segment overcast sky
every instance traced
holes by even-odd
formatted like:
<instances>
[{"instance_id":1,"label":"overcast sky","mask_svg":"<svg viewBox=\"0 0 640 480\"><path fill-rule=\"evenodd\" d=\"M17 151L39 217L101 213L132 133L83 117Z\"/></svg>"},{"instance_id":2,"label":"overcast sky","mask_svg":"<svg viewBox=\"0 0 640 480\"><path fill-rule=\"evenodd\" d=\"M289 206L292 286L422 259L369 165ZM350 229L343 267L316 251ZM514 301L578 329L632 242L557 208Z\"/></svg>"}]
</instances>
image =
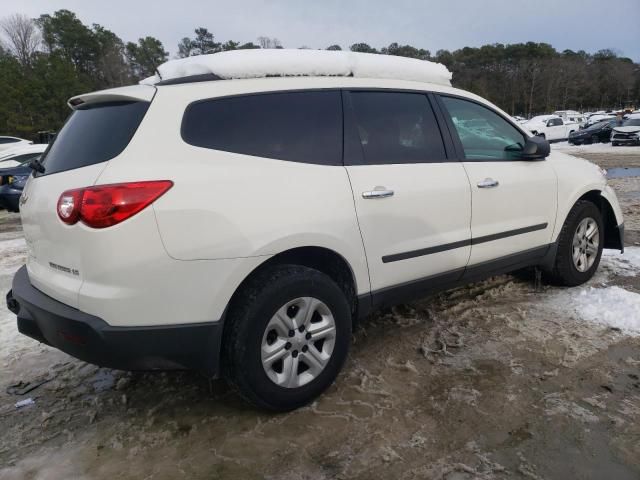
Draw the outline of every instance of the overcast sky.
<instances>
[{"instance_id":1,"label":"overcast sky","mask_svg":"<svg viewBox=\"0 0 640 480\"><path fill-rule=\"evenodd\" d=\"M157 0L153 2L130 0L0 0L2 7L0 14L21 12L33 17L64 8L74 11L85 24L98 23L113 31L125 41L133 41L142 36L150 35L159 38L174 57L179 39L192 35L194 28L201 26L209 29L218 40L255 41L259 35L277 37L285 47L299 47L324 48L335 42L345 48L356 42L365 42L377 48L396 42L435 51L494 43L512 43L532 41L549 43L559 50L569 49L593 52L607 47L640 62L640 32L637 27L640 16L640 0L421 0L225 0Z\"/></svg>"}]
</instances>

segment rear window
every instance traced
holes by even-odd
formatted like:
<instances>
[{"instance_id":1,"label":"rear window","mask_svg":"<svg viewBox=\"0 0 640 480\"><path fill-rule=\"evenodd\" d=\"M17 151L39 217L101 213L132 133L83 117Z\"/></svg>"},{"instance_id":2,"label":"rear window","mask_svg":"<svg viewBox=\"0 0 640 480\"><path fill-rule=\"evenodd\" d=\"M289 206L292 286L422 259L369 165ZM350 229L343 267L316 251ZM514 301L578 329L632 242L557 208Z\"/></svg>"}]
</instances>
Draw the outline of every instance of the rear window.
<instances>
[{"instance_id":1,"label":"rear window","mask_svg":"<svg viewBox=\"0 0 640 480\"><path fill-rule=\"evenodd\" d=\"M83 167L103 162L115 157L123 151L130 141L143 118L149 106L149 102L114 102L81 107L74 111L56 137L45 154L42 162L45 168L45 174L51 174Z\"/></svg>"},{"instance_id":2,"label":"rear window","mask_svg":"<svg viewBox=\"0 0 640 480\"><path fill-rule=\"evenodd\" d=\"M182 136L185 142L195 146L242 154L289 161L327 165L342 165L342 112L341 95L339 91L307 91L302 92L272 93L223 98L200 101L192 104L186 110L182 125Z\"/></svg>"},{"instance_id":3,"label":"rear window","mask_svg":"<svg viewBox=\"0 0 640 480\"><path fill-rule=\"evenodd\" d=\"M19 142L20 140L16 138L6 137L0 137L0 144L6 144Z\"/></svg>"}]
</instances>

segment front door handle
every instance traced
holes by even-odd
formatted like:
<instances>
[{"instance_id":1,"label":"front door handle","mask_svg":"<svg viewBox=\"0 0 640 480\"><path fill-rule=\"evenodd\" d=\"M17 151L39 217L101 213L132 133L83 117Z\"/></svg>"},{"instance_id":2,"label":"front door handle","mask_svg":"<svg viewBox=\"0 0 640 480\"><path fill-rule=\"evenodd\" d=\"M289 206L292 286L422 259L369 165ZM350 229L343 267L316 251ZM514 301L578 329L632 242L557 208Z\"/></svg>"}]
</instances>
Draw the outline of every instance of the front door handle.
<instances>
[{"instance_id":1,"label":"front door handle","mask_svg":"<svg viewBox=\"0 0 640 480\"><path fill-rule=\"evenodd\" d=\"M378 187L373 188L375 189L371 191L366 191L361 194L364 199L370 199L385 198L390 197L394 195L394 191L387 189L384 187Z\"/></svg>"},{"instance_id":2,"label":"front door handle","mask_svg":"<svg viewBox=\"0 0 640 480\"><path fill-rule=\"evenodd\" d=\"M478 188L494 188L500 185L498 181L491 178L485 178L484 180L477 183Z\"/></svg>"}]
</instances>

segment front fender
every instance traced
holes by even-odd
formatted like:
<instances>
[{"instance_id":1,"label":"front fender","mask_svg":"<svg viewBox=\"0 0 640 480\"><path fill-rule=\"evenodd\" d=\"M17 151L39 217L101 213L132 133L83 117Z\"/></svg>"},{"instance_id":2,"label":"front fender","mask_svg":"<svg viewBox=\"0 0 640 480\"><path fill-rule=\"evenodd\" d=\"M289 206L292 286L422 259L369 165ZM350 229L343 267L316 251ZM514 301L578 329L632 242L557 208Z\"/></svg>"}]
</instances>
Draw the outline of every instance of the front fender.
<instances>
[{"instance_id":1,"label":"front fender","mask_svg":"<svg viewBox=\"0 0 640 480\"><path fill-rule=\"evenodd\" d=\"M607 184L604 189L599 194L608 202L615 217L616 226L624 225L623 224L624 221L622 211L619 204L617 197L614 190Z\"/></svg>"}]
</instances>

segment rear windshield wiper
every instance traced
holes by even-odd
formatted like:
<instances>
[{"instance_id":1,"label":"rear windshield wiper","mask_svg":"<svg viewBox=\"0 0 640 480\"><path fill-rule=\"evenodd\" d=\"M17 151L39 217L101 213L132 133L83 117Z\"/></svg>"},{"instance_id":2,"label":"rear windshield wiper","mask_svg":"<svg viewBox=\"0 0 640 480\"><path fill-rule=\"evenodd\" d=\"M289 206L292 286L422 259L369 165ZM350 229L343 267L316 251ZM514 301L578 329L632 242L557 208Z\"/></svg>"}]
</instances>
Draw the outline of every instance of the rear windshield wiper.
<instances>
[{"instance_id":1,"label":"rear windshield wiper","mask_svg":"<svg viewBox=\"0 0 640 480\"><path fill-rule=\"evenodd\" d=\"M28 167L38 173L43 174L45 173L45 168L40 162L38 159L33 159L28 165Z\"/></svg>"}]
</instances>

